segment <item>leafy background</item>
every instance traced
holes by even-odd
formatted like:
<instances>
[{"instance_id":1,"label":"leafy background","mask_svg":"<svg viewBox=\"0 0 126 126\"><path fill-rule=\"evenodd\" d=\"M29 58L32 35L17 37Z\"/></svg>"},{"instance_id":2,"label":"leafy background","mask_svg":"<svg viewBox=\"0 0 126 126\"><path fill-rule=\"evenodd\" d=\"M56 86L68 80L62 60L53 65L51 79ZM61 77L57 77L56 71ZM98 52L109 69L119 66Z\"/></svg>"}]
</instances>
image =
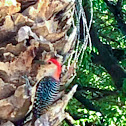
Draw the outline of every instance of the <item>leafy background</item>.
<instances>
[{"instance_id":1,"label":"leafy background","mask_svg":"<svg viewBox=\"0 0 126 126\"><path fill-rule=\"evenodd\" d=\"M93 46L92 51L88 46L87 48L84 55L82 63L78 63L77 74L77 75L72 84L77 84L81 87L79 90L82 94L83 99L85 104L84 104L77 99L75 98L72 99L66 109L72 116L75 120L75 125L78 126L83 126L87 125L92 126L96 125L97 126L126 126L126 97L125 92L126 78L123 78L122 85L123 85L121 89L121 90L116 87L113 80L111 76L101 63L96 63L92 60L95 58L93 54L99 54L99 49L98 51L97 47ZM118 25L118 23L115 17L111 11L110 10L106 3L106 0L93 0L93 24L97 31L98 36L103 45L106 46L106 47L111 55L116 58L117 63L122 69L125 73L126 65L126 36L122 32ZM126 23L126 1L120 1L122 2L121 6L123 18L124 23ZM112 0L108 2L110 2L114 5L119 1L115 0ZM68 120L64 121L62 125L64 126L68 126L69 125L67 121ZM83 5L85 9L86 8L88 7L84 5L86 1L83 1Z\"/></svg>"}]
</instances>

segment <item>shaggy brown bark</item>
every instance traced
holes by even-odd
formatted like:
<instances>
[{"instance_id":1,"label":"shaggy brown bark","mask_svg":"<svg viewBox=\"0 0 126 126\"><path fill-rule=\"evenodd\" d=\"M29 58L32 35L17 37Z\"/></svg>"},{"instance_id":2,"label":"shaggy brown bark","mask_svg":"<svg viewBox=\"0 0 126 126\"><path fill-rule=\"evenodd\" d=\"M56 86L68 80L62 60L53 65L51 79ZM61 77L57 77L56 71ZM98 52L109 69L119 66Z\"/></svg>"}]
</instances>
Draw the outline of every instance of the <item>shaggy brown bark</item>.
<instances>
[{"instance_id":1,"label":"shaggy brown bark","mask_svg":"<svg viewBox=\"0 0 126 126\"><path fill-rule=\"evenodd\" d=\"M43 77L49 74L50 71L54 69L53 66L45 65L41 64L46 60L52 57L56 57L62 65L63 60L65 55L70 54L69 49L73 48L73 44L76 40L75 34L71 37L67 36L67 32L70 28L72 23L71 20L73 18L74 6L74 2L65 0L51 0L53 1L46 0L40 1L42 0L11 0L7 1L4 0L0 2L0 113L1 125L10 125L8 126L14 125L9 121L16 121L22 119L25 115L28 110L31 103L30 95L29 97L25 97L25 81L21 76L27 75L30 81L35 83ZM40 122L43 123L43 126L51 126L49 125L55 126L59 125L64 119L70 117L68 113L65 113L65 108L68 102L76 90L77 86L76 85L68 95L64 94L50 109L46 114L46 120L44 115L41 117ZM71 76L75 70L70 70L64 67L61 78L61 83L62 85L67 82L67 81ZM36 126L40 125L38 120ZM7 120L7 122L2 120Z\"/></svg>"}]
</instances>

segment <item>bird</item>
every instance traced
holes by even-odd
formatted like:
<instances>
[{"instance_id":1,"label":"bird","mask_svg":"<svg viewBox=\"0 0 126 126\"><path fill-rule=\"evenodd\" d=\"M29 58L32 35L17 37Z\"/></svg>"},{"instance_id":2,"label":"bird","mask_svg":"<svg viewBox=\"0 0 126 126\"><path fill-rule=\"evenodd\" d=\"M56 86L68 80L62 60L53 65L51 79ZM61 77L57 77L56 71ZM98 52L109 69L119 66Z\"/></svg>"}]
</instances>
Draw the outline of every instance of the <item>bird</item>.
<instances>
[{"instance_id":1,"label":"bird","mask_svg":"<svg viewBox=\"0 0 126 126\"><path fill-rule=\"evenodd\" d=\"M55 101L60 89L60 77L61 71L62 67L61 69L61 64L56 60L58 59L52 58L47 61L48 64L52 64L55 65L56 69L52 72L50 72L49 76L46 76L39 81L36 86L36 89L33 103L32 112L32 124L34 124L35 120L39 118L42 114L47 113L45 112L49 110L48 109Z\"/></svg>"},{"instance_id":2,"label":"bird","mask_svg":"<svg viewBox=\"0 0 126 126\"><path fill-rule=\"evenodd\" d=\"M19 121L15 123L17 126L21 126L25 124L30 121L33 123L30 125L34 125L35 122L39 117L47 112L50 106L51 105L55 102L56 98L58 95L60 91L60 76L62 69L61 65L58 61L58 60L54 58L50 58L50 59L46 61L46 63L53 67L57 68L55 69L49 69L51 70L49 74L45 76L36 83L34 87L34 94L32 93L30 94L35 96L30 96L34 99L30 100L32 101L31 110L28 112L27 113L25 117ZM28 81L28 77L27 80L26 77L23 77L26 81L27 83L25 84L29 87L30 85Z\"/></svg>"}]
</instances>

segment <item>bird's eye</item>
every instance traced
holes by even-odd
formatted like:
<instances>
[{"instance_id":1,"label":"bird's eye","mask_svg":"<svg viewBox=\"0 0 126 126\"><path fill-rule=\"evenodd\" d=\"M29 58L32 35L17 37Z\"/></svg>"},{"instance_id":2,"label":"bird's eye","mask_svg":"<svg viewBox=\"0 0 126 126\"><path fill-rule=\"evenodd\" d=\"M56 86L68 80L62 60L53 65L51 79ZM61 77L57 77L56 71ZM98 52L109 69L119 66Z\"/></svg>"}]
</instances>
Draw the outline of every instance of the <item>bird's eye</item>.
<instances>
[{"instance_id":1,"label":"bird's eye","mask_svg":"<svg viewBox=\"0 0 126 126\"><path fill-rule=\"evenodd\" d=\"M51 60L50 62L49 60L48 64L52 64Z\"/></svg>"}]
</instances>

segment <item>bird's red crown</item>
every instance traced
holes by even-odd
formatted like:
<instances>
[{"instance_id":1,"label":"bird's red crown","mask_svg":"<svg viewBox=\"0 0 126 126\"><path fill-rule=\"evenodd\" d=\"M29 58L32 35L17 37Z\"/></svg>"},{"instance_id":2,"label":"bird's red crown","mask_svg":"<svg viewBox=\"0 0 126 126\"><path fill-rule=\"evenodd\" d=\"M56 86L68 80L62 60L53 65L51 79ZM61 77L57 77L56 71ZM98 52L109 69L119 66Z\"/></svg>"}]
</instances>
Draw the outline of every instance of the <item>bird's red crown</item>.
<instances>
[{"instance_id":1,"label":"bird's red crown","mask_svg":"<svg viewBox=\"0 0 126 126\"><path fill-rule=\"evenodd\" d=\"M57 66L56 77L59 78L61 73L61 64L54 58L52 58L47 61L48 63L51 62Z\"/></svg>"}]
</instances>

